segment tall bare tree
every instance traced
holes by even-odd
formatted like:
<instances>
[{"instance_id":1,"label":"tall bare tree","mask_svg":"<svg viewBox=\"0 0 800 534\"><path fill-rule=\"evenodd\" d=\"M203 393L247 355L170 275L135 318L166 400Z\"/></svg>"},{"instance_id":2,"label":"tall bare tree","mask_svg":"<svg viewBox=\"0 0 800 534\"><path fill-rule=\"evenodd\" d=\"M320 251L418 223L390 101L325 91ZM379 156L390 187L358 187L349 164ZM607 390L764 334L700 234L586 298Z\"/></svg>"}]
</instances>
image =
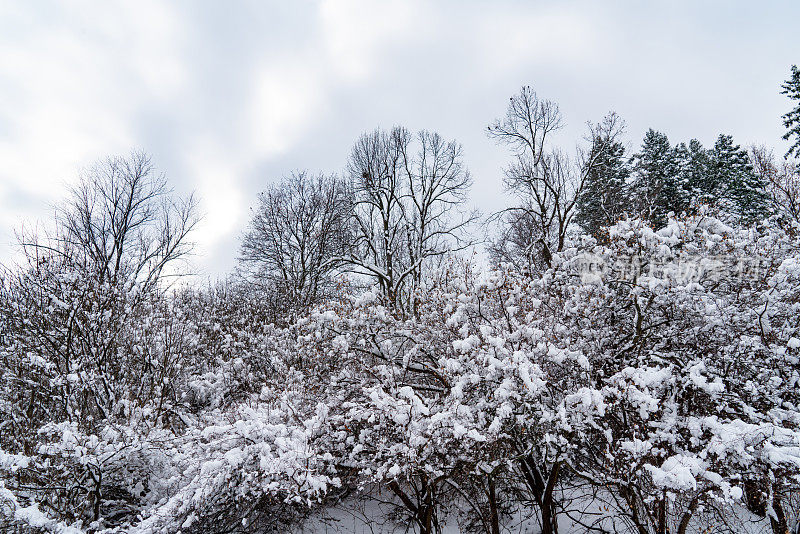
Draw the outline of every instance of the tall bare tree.
<instances>
[{"instance_id":1,"label":"tall bare tree","mask_svg":"<svg viewBox=\"0 0 800 534\"><path fill-rule=\"evenodd\" d=\"M256 281L266 293L274 298L276 305L288 311L304 310L317 303L331 292L338 263L336 259L342 255L349 237L351 197L346 182L336 177L320 175L314 176L301 172L292 175L259 195L259 203L241 243L240 260L251 280Z\"/></svg>"},{"instance_id":2,"label":"tall bare tree","mask_svg":"<svg viewBox=\"0 0 800 534\"><path fill-rule=\"evenodd\" d=\"M23 246L29 249L47 249L92 272L100 283L118 284L135 282L150 286L158 282L168 265L186 257L191 252L192 244L187 238L198 222L197 205L195 197L176 198L168 186L165 175L156 170L149 155L142 152L133 152L127 157L110 157L95 164L85 171L66 202L58 208L56 218L56 233L45 241L22 236Z\"/></svg>"},{"instance_id":3,"label":"tall bare tree","mask_svg":"<svg viewBox=\"0 0 800 534\"><path fill-rule=\"evenodd\" d=\"M436 259L468 246L469 242L465 237L464 229L477 218L476 213L463 210L472 181L463 160L462 148L456 141L447 141L436 133L422 131L414 135L404 128L396 127L389 131L377 130L362 135L353 148L347 167L354 194L353 221L355 236L348 254L343 259L352 270L375 280L387 302L393 306L407 309L413 305L413 292L424 283L426 272Z\"/></svg>"},{"instance_id":4,"label":"tall bare tree","mask_svg":"<svg viewBox=\"0 0 800 534\"><path fill-rule=\"evenodd\" d=\"M519 93L511 98L505 116L488 125L488 135L511 149L513 159L505 171L504 183L508 191L519 199L518 205L497 214L493 218L503 220L504 232L490 247L490 252L496 261L512 261L531 273L549 265L553 253L561 251L564 247L568 231L576 213L576 205L588 176L604 152L605 145L611 146L618 138L622 125L617 115L611 112L599 124L589 125L588 140L589 148L578 148L575 156L571 157L561 149L552 146L551 138L564 124L558 106L552 101L540 99L530 86L523 86Z\"/></svg>"},{"instance_id":5,"label":"tall bare tree","mask_svg":"<svg viewBox=\"0 0 800 534\"><path fill-rule=\"evenodd\" d=\"M763 146L752 146L749 152L750 159L756 175L760 177L767 187L773 209L778 213L782 214L791 220L800 222L800 162L787 158L777 159L772 151Z\"/></svg>"},{"instance_id":6,"label":"tall bare tree","mask_svg":"<svg viewBox=\"0 0 800 534\"><path fill-rule=\"evenodd\" d=\"M139 308L158 297L161 279L174 262L184 258L190 251L189 234L197 222L195 201L191 196L185 199L173 199L163 174L156 172L147 154L136 152L127 157L112 157L95 164L83 174L67 200L58 208L53 232L46 235L22 234L21 243L26 264L8 271L6 285L10 305L5 308L7 333L17 340L20 350L37 354L47 362L47 370L60 378L50 381L59 387L47 396L48 387L20 388L20 395L29 395L31 411L27 418L36 421L32 413L48 409L54 402L58 410L69 410L74 401L83 403L79 412L98 421L107 417L125 384L141 382L136 374L144 368L132 361L143 355L130 354L124 340L126 329ZM96 373L98 380L84 384L91 392L85 391L83 399L75 399L74 385L63 377L82 371ZM61 394L70 399L60 401ZM142 366L151 368L147 360Z\"/></svg>"},{"instance_id":7,"label":"tall bare tree","mask_svg":"<svg viewBox=\"0 0 800 534\"><path fill-rule=\"evenodd\" d=\"M150 406L156 422L177 400L175 380L187 348L184 326L175 322L161 282L166 275L179 273L172 266L191 252L190 233L198 221L194 198L174 198L163 175L155 170L148 155L136 152L127 157L114 157L101 161L83 173L67 200L57 208L52 232L39 234L21 233L24 264L8 268L0 295L0 337L3 343L0 371L5 398L0 400L4 430L0 435L0 448L37 453L36 444L43 441L41 429L50 423L68 423L89 434L121 418L120 405ZM65 516L97 520L110 475L101 463L91 462L66 469L54 458L48 458L18 481L29 495L37 495L41 504ZM124 493L114 496L121 501L138 497Z\"/></svg>"}]
</instances>

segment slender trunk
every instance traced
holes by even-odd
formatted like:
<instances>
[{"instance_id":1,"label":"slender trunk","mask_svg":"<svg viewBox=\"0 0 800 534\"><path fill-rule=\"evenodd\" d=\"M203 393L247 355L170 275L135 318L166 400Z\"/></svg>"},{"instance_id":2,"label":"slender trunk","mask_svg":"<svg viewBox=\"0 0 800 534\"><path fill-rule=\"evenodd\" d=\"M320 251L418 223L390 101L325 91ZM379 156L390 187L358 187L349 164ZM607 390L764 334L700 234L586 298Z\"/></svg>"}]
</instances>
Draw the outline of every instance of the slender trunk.
<instances>
[{"instance_id":1,"label":"slender trunk","mask_svg":"<svg viewBox=\"0 0 800 534\"><path fill-rule=\"evenodd\" d=\"M543 490L544 486L539 471L530 457L525 457L520 459L520 467L526 484L539 510L543 510L543 506L542 499L544 491ZM544 517L542 517L542 527L544 530ZM542 516L545 516L542 511Z\"/></svg>"},{"instance_id":2,"label":"slender trunk","mask_svg":"<svg viewBox=\"0 0 800 534\"><path fill-rule=\"evenodd\" d=\"M544 493L542 497L542 505L541 509L542 519L542 534L558 534L558 530L557 513L555 503L554 492L561 466L561 462L557 462L553 466L550 471Z\"/></svg>"},{"instance_id":3,"label":"slender trunk","mask_svg":"<svg viewBox=\"0 0 800 534\"><path fill-rule=\"evenodd\" d=\"M561 466L560 462L554 463L550 469L546 480L543 478L542 473L531 458L528 456L520 460L520 465L526 484L540 510L542 526L542 534L558 534L557 514L554 491L558 480Z\"/></svg>"},{"instance_id":4,"label":"slender trunk","mask_svg":"<svg viewBox=\"0 0 800 534\"><path fill-rule=\"evenodd\" d=\"M394 494L399 498L407 510L412 514L414 521L420 528L420 534L435 534L438 523L435 513L435 506L433 498L432 491L427 483L423 481L421 494L416 492L416 499L412 499L399 485L396 481L389 482L389 487Z\"/></svg>"},{"instance_id":5,"label":"slender trunk","mask_svg":"<svg viewBox=\"0 0 800 534\"><path fill-rule=\"evenodd\" d=\"M433 534L433 515L432 490L426 480L423 479L422 490L423 488L423 516L421 521L423 528L420 534Z\"/></svg>"},{"instance_id":6,"label":"slender trunk","mask_svg":"<svg viewBox=\"0 0 800 534\"><path fill-rule=\"evenodd\" d=\"M432 518L433 520L432 512L432 508L426 505L424 516L421 522L422 523L421 534L433 534L433 527Z\"/></svg>"},{"instance_id":7,"label":"slender trunk","mask_svg":"<svg viewBox=\"0 0 800 534\"><path fill-rule=\"evenodd\" d=\"M628 506L630 511L630 518L636 527L639 534L649 534L649 528L644 524L640 518L638 510L638 504L640 501L630 488L624 486L620 486L619 489L620 494L623 498Z\"/></svg>"},{"instance_id":8,"label":"slender trunk","mask_svg":"<svg viewBox=\"0 0 800 534\"><path fill-rule=\"evenodd\" d=\"M657 530L657 534L667 534L666 507L666 493L664 492L661 498L657 504L657 519L658 523Z\"/></svg>"},{"instance_id":9,"label":"slender trunk","mask_svg":"<svg viewBox=\"0 0 800 534\"><path fill-rule=\"evenodd\" d=\"M542 527L541 534L557 534L557 526L554 525L554 519L551 507L551 503L547 502L543 502L543 505L541 509Z\"/></svg>"},{"instance_id":10,"label":"slender trunk","mask_svg":"<svg viewBox=\"0 0 800 534\"><path fill-rule=\"evenodd\" d=\"M761 517L765 517L767 513L767 509L765 495L765 483L763 480L751 479L745 479L744 484L745 495L746 501L746 505L749 511Z\"/></svg>"},{"instance_id":11,"label":"slender trunk","mask_svg":"<svg viewBox=\"0 0 800 534\"><path fill-rule=\"evenodd\" d=\"M789 527L785 512L779 494L773 490L772 507L773 513L769 515L773 534L789 534Z\"/></svg>"},{"instance_id":12,"label":"slender trunk","mask_svg":"<svg viewBox=\"0 0 800 534\"><path fill-rule=\"evenodd\" d=\"M489 520L490 526L490 534L500 534L499 521L499 515L497 507L496 494L494 479L491 474L488 477L488 496L490 508L490 516Z\"/></svg>"},{"instance_id":13,"label":"slender trunk","mask_svg":"<svg viewBox=\"0 0 800 534\"><path fill-rule=\"evenodd\" d=\"M699 503L698 498L694 498L686 512L684 513L678 528L677 534L686 534L690 521Z\"/></svg>"}]
</instances>

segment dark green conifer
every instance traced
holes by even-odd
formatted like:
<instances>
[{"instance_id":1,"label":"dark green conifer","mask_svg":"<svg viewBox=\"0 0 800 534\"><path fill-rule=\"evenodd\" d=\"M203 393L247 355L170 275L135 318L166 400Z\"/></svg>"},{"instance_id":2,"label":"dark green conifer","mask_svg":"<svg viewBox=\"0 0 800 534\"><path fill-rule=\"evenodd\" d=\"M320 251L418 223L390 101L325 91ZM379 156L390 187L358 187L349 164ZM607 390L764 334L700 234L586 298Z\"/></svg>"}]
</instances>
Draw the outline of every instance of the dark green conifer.
<instances>
[{"instance_id":1,"label":"dark green conifer","mask_svg":"<svg viewBox=\"0 0 800 534\"><path fill-rule=\"evenodd\" d=\"M578 200L577 207L576 221L584 231L599 238L601 228L615 224L630 207L627 189L627 181L630 175L630 165L625 155L625 146L618 142L609 143L607 139L600 139L594 144L590 157L597 163L588 174L581 194Z\"/></svg>"},{"instance_id":2,"label":"dark green conifer","mask_svg":"<svg viewBox=\"0 0 800 534\"><path fill-rule=\"evenodd\" d=\"M747 151L734 143L730 135L720 134L714 146L709 152L709 179L705 193L712 203L729 212L738 216L745 222L752 222L766 216L768 212L769 200L764 183L754 170L749 157Z\"/></svg>"},{"instance_id":3,"label":"dark green conifer","mask_svg":"<svg viewBox=\"0 0 800 534\"><path fill-rule=\"evenodd\" d=\"M786 155L791 156L800 157L800 70L795 64L791 68L791 77L783 83L781 93L786 95L797 103L792 110L782 116L784 125L788 131L783 135L783 139L793 141Z\"/></svg>"},{"instance_id":4,"label":"dark green conifer","mask_svg":"<svg viewBox=\"0 0 800 534\"><path fill-rule=\"evenodd\" d=\"M667 222L669 212L680 214L689 207L689 198L681 183L680 169L676 155L676 151L672 148L666 135L651 129L646 133L640 152L635 157L635 178L633 186L634 196L640 215L651 223L654 228L662 228Z\"/></svg>"}]
</instances>

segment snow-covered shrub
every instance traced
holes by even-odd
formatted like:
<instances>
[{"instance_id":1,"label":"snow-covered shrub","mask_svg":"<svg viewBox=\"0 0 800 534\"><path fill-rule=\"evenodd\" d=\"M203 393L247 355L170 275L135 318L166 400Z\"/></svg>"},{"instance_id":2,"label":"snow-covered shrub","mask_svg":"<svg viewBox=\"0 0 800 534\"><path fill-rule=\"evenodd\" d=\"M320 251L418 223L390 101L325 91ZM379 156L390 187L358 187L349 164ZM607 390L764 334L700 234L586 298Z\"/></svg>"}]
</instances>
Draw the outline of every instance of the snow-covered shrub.
<instances>
[{"instance_id":1,"label":"snow-covered shrub","mask_svg":"<svg viewBox=\"0 0 800 534\"><path fill-rule=\"evenodd\" d=\"M275 326L259 306L258 294L239 284L176 291L101 283L90 273L48 260L7 275L0 294L0 527L12 531L169 533L287 531L314 511L347 497L374 498L395 504L393 519L430 534L455 521L465 531L497 533L511 517L535 517L549 533L565 515L584 527L642 534L688 531L704 527L735 529L737 519L749 514L780 532L796 512L800 475L800 242L797 229L769 221L756 228L739 229L704 214L671 222L658 232L637 220L624 220L609 229L607 241L577 236L537 278L506 270L465 268L441 275L416 294L414 310L396 311L371 294L343 292L289 326Z\"/></svg>"},{"instance_id":2,"label":"snow-covered shrub","mask_svg":"<svg viewBox=\"0 0 800 534\"><path fill-rule=\"evenodd\" d=\"M597 276L583 277L585 284L573 284L576 297L570 302L572 320L563 325L585 344L594 374L591 387L577 400L592 421L572 472L585 481L607 506L618 510L630 529L642 532L686 531L692 520L727 507L762 501L774 521L783 514L783 500L796 490L800 468L800 435L797 431L797 361L790 346L798 326L796 310L798 286L784 283L798 257L800 243L795 235L771 226L739 231L703 215L672 223L656 233L636 221L624 221L611 229L608 246L586 248L606 270ZM565 260L561 276L576 278L580 273L573 258Z\"/></svg>"}]
</instances>

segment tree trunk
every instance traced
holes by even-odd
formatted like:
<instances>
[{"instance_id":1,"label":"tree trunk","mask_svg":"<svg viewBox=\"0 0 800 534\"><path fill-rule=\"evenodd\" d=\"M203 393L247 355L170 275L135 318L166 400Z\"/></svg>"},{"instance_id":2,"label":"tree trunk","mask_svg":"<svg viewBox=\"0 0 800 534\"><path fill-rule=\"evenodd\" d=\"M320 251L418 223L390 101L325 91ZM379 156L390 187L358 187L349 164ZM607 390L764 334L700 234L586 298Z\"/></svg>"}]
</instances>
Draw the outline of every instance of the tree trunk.
<instances>
[{"instance_id":1,"label":"tree trunk","mask_svg":"<svg viewBox=\"0 0 800 534\"><path fill-rule=\"evenodd\" d=\"M545 493L543 500L543 510L547 510L549 526L548 534L558 534L558 522L555 499L554 495L555 491L555 487L560 473L561 463L558 462L553 465L548 477L548 481L546 486Z\"/></svg>"},{"instance_id":2,"label":"tree trunk","mask_svg":"<svg viewBox=\"0 0 800 534\"><path fill-rule=\"evenodd\" d=\"M667 530L666 503L667 501L665 492L663 493L661 498L658 502L657 517L658 523L657 530L657 534L667 534Z\"/></svg>"},{"instance_id":3,"label":"tree trunk","mask_svg":"<svg viewBox=\"0 0 800 534\"><path fill-rule=\"evenodd\" d=\"M499 515L497 507L496 495L496 491L492 474L488 475L488 496L490 508L490 516L489 521L490 525L490 534L500 534L499 521Z\"/></svg>"},{"instance_id":4,"label":"tree trunk","mask_svg":"<svg viewBox=\"0 0 800 534\"><path fill-rule=\"evenodd\" d=\"M767 509L765 495L765 482L754 479L746 479L744 482L744 491L746 500L746 504L749 511L761 517L766 517Z\"/></svg>"},{"instance_id":5,"label":"tree trunk","mask_svg":"<svg viewBox=\"0 0 800 534\"><path fill-rule=\"evenodd\" d=\"M699 503L697 496L691 502L687 510L684 514L679 525L678 529L677 534L686 534L690 521Z\"/></svg>"},{"instance_id":6,"label":"tree trunk","mask_svg":"<svg viewBox=\"0 0 800 534\"><path fill-rule=\"evenodd\" d=\"M404 506L412 515L420 530L420 534L434 534L438 526L438 522L435 513L435 504L433 498L432 491L428 484L423 479L422 486L422 494L416 493L416 502L402 489L396 481L389 482L389 487L394 494L399 497Z\"/></svg>"},{"instance_id":7,"label":"tree trunk","mask_svg":"<svg viewBox=\"0 0 800 534\"><path fill-rule=\"evenodd\" d=\"M789 527L785 512L779 494L773 490L772 508L773 514L770 514L770 521L773 534L789 534Z\"/></svg>"},{"instance_id":8,"label":"tree trunk","mask_svg":"<svg viewBox=\"0 0 800 534\"><path fill-rule=\"evenodd\" d=\"M433 534L434 530L434 511L432 499L432 489L429 485L426 480L423 479L422 490L423 488L423 508L422 506L423 515L421 523L423 527L420 534Z\"/></svg>"}]
</instances>

